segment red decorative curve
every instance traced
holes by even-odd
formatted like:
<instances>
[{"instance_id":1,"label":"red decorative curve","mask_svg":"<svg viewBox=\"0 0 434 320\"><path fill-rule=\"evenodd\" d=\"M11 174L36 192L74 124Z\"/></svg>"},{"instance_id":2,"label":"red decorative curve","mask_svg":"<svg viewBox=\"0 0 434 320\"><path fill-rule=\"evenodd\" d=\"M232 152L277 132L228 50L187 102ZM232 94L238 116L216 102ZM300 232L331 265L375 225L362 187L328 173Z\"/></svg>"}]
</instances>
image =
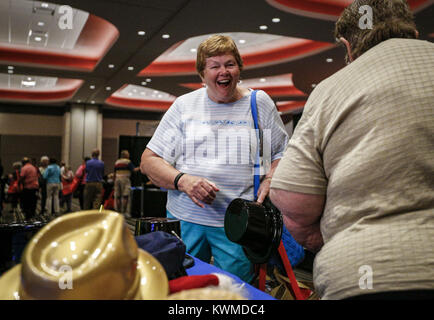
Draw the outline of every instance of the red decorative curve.
<instances>
[{"instance_id":1,"label":"red decorative curve","mask_svg":"<svg viewBox=\"0 0 434 320\"><path fill-rule=\"evenodd\" d=\"M26 47L0 45L0 61L5 61L9 63L32 66L35 65L59 69L71 69L85 71L92 71L105 54L118 38L119 32L115 26L103 19L90 14L77 42L74 49L68 53L51 50L44 48L30 48Z\"/></svg>"},{"instance_id":2,"label":"red decorative curve","mask_svg":"<svg viewBox=\"0 0 434 320\"><path fill-rule=\"evenodd\" d=\"M131 98L127 98L115 96L111 96L105 100L105 103L111 105L126 108L124 107L144 110L167 111L173 102L169 101L149 100L137 99Z\"/></svg>"},{"instance_id":3,"label":"red decorative curve","mask_svg":"<svg viewBox=\"0 0 434 320\"><path fill-rule=\"evenodd\" d=\"M256 67L267 64L267 65L301 57L317 51L333 47L333 44L308 40L302 42L294 43L271 49L259 50L252 53L242 54L242 56L245 68ZM188 74L194 73L196 72L194 59L190 60L182 61L155 61L139 72L138 76L154 76L165 75Z\"/></svg>"},{"instance_id":4,"label":"red decorative curve","mask_svg":"<svg viewBox=\"0 0 434 320\"><path fill-rule=\"evenodd\" d=\"M293 97L306 97L307 95L301 91L296 88L296 87L291 85L291 86L286 85L282 86L272 86L274 85L269 86L263 85L265 86L248 86L251 88L255 90L262 90L272 97L280 97L284 96ZM202 87L202 83L184 83L179 85L193 90L194 90L198 89Z\"/></svg>"},{"instance_id":5,"label":"red decorative curve","mask_svg":"<svg viewBox=\"0 0 434 320\"><path fill-rule=\"evenodd\" d=\"M83 83L83 80L63 79L59 79L55 87L51 90L30 90L10 89L0 88L0 100L6 100L21 101L32 102L36 101L41 102L54 102L65 101L73 97L75 93Z\"/></svg>"},{"instance_id":6,"label":"red decorative curve","mask_svg":"<svg viewBox=\"0 0 434 320\"><path fill-rule=\"evenodd\" d=\"M303 108L306 103L306 101L290 101L286 102L277 102L276 105L279 112L287 113L287 112L295 110L299 110L299 109Z\"/></svg>"},{"instance_id":7,"label":"red decorative curve","mask_svg":"<svg viewBox=\"0 0 434 320\"><path fill-rule=\"evenodd\" d=\"M265 0L272 6L285 11L302 14L304 11L306 15L312 14L313 17L319 17L328 18L325 16L334 17L339 17L342 12L348 4L347 0L340 3L335 0ZM409 5L412 10L416 10L421 6L427 4L430 0L407 0Z\"/></svg>"}]
</instances>

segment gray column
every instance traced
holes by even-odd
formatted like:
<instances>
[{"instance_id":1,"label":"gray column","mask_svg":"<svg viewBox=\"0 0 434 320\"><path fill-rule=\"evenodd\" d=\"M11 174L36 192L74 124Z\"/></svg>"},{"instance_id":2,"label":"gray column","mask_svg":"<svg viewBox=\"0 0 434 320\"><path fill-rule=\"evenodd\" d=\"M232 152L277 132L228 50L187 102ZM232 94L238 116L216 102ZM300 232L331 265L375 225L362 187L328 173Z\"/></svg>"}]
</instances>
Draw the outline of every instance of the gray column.
<instances>
[{"instance_id":1,"label":"gray column","mask_svg":"<svg viewBox=\"0 0 434 320\"><path fill-rule=\"evenodd\" d=\"M70 126L69 161L73 170L76 170L82 162L83 157L88 156L90 157L93 149L99 148L102 154L101 145L102 147L102 114L101 114L98 106L90 105L72 105L70 115Z\"/></svg>"}]
</instances>

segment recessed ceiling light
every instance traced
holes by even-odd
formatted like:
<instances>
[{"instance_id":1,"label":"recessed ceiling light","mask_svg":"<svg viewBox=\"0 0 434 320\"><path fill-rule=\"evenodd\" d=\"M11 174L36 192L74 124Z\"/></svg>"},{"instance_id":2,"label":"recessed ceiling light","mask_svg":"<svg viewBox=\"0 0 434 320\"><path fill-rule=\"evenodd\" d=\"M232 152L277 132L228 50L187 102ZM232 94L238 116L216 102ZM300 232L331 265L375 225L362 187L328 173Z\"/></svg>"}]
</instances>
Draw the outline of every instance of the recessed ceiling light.
<instances>
[{"instance_id":1,"label":"recessed ceiling light","mask_svg":"<svg viewBox=\"0 0 434 320\"><path fill-rule=\"evenodd\" d=\"M258 81L262 82L266 82L266 79L264 78L262 78Z\"/></svg>"},{"instance_id":2,"label":"recessed ceiling light","mask_svg":"<svg viewBox=\"0 0 434 320\"><path fill-rule=\"evenodd\" d=\"M48 8L48 3L43 3L42 2L41 7L46 8Z\"/></svg>"},{"instance_id":3,"label":"recessed ceiling light","mask_svg":"<svg viewBox=\"0 0 434 320\"><path fill-rule=\"evenodd\" d=\"M164 39L166 39L170 38L170 35L168 34L163 34L162 37Z\"/></svg>"},{"instance_id":4,"label":"recessed ceiling light","mask_svg":"<svg viewBox=\"0 0 434 320\"><path fill-rule=\"evenodd\" d=\"M332 58L328 58L327 57L326 62L330 63L334 61L333 60Z\"/></svg>"},{"instance_id":5,"label":"recessed ceiling light","mask_svg":"<svg viewBox=\"0 0 434 320\"><path fill-rule=\"evenodd\" d=\"M145 86L146 84L147 86L147 82L146 81L142 81L141 84Z\"/></svg>"},{"instance_id":6,"label":"recessed ceiling light","mask_svg":"<svg viewBox=\"0 0 434 320\"><path fill-rule=\"evenodd\" d=\"M34 40L39 42L43 39L41 37L37 36L33 38L35 39Z\"/></svg>"},{"instance_id":7,"label":"recessed ceiling light","mask_svg":"<svg viewBox=\"0 0 434 320\"><path fill-rule=\"evenodd\" d=\"M8 73L11 74L13 73L13 70L8 70Z\"/></svg>"},{"instance_id":8,"label":"recessed ceiling light","mask_svg":"<svg viewBox=\"0 0 434 320\"><path fill-rule=\"evenodd\" d=\"M114 64L110 64L109 63L108 68L114 68Z\"/></svg>"},{"instance_id":9,"label":"recessed ceiling light","mask_svg":"<svg viewBox=\"0 0 434 320\"><path fill-rule=\"evenodd\" d=\"M14 66L8 66L8 70L13 70L14 68Z\"/></svg>"},{"instance_id":10,"label":"recessed ceiling light","mask_svg":"<svg viewBox=\"0 0 434 320\"><path fill-rule=\"evenodd\" d=\"M77 100L77 103L81 103L81 100Z\"/></svg>"},{"instance_id":11,"label":"recessed ceiling light","mask_svg":"<svg viewBox=\"0 0 434 320\"><path fill-rule=\"evenodd\" d=\"M311 85L313 89L314 88L316 87L316 84L313 84Z\"/></svg>"},{"instance_id":12,"label":"recessed ceiling light","mask_svg":"<svg viewBox=\"0 0 434 320\"><path fill-rule=\"evenodd\" d=\"M92 99L91 104L95 104L95 100L94 102Z\"/></svg>"},{"instance_id":13,"label":"recessed ceiling light","mask_svg":"<svg viewBox=\"0 0 434 320\"><path fill-rule=\"evenodd\" d=\"M280 22L280 18L273 18L272 21L274 23L279 23Z\"/></svg>"},{"instance_id":14,"label":"recessed ceiling light","mask_svg":"<svg viewBox=\"0 0 434 320\"><path fill-rule=\"evenodd\" d=\"M128 70L132 71L130 70L134 70L134 67L133 66L129 66L128 69Z\"/></svg>"},{"instance_id":15,"label":"recessed ceiling light","mask_svg":"<svg viewBox=\"0 0 434 320\"><path fill-rule=\"evenodd\" d=\"M138 31L138 35L142 36L146 34L146 32L144 31Z\"/></svg>"},{"instance_id":16,"label":"recessed ceiling light","mask_svg":"<svg viewBox=\"0 0 434 320\"><path fill-rule=\"evenodd\" d=\"M90 89L93 89L91 90L95 89L95 85L90 85L90 87L89 85Z\"/></svg>"},{"instance_id":17,"label":"recessed ceiling light","mask_svg":"<svg viewBox=\"0 0 434 320\"><path fill-rule=\"evenodd\" d=\"M238 42L241 44L247 43L246 42L246 40L242 39L241 38Z\"/></svg>"},{"instance_id":18,"label":"recessed ceiling light","mask_svg":"<svg viewBox=\"0 0 434 320\"><path fill-rule=\"evenodd\" d=\"M262 30L267 30L268 28L268 26L264 25L259 26L259 29Z\"/></svg>"},{"instance_id":19,"label":"recessed ceiling light","mask_svg":"<svg viewBox=\"0 0 434 320\"><path fill-rule=\"evenodd\" d=\"M197 52L197 49L195 48L190 49L191 52Z\"/></svg>"},{"instance_id":20,"label":"recessed ceiling light","mask_svg":"<svg viewBox=\"0 0 434 320\"><path fill-rule=\"evenodd\" d=\"M147 77L146 82L151 82L153 80L149 78L148 79Z\"/></svg>"},{"instance_id":21,"label":"recessed ceiling light","mask_svg":"<svg viewBox=\"0 0 434 320\"><path fill-rule=\"evenodd\" d=\"M106 88L107 91L110 91L111 89L110 85L109 87L108 85Z\"/></svg>"},{"instance_id":22,"label":"recessed ceiling light","mask_svg":"<svg viewBox=\"0 0 434 320\"><path fill-rule=\"evenodd\" d=\"M39 26L42 27L46 24L44 22L40 21L36 24Z\"/></svg>"}]
</instances>

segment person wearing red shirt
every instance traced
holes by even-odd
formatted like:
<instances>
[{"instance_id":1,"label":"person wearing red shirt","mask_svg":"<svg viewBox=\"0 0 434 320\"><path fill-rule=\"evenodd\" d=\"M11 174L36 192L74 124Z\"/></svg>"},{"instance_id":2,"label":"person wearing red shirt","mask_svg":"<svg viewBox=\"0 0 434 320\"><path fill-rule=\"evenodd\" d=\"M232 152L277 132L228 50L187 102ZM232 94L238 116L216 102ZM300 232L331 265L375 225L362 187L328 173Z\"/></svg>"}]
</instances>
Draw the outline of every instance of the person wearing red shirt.
<instances>
[{"instance_id":1,"label":"person wearing red shirt","mask_svg":"<svg viewBox=\"0 0 434 320\"><path fill-rule=\"evenodd\" d=\"M28 221L34 218L36 209L37 199L37 193L39 189L38 176L38 170L35 166L31 164L29 158L25 157L22 160L23 167L22 167L20 175L20 182L23 186L22 196L21 201L22 209L25 215L26 220Z\"/></svg>"}]
</instances>

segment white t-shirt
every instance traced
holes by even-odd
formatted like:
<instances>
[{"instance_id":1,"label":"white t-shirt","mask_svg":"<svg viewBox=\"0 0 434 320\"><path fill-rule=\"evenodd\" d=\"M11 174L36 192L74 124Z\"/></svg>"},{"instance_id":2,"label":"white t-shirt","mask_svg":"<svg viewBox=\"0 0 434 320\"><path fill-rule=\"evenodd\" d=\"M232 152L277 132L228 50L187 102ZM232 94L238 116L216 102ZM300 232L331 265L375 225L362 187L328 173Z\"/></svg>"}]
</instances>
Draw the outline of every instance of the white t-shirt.
<instances>
[{"instance_id":1,"label":"white t-shirt","mask_svg":"<svg viewBox=\"0 0 434 320\"><path fill-rule=\"evenodd\" d=\"M177 98L173 104L164 116L147 147L182 172L192 175L203 177L215 183L220 190L211 205L205 204L205 208L200 208L185 193L175 190L169 190L167 208L171 214L180 219L190 222L208 226L223 227L225 212L230 202L236 198L242 198L253 201L253 173L254 157L257 144L257 138L252 116L250 104L250 93L234 103L219 104L209 99L205 87ZM264 91L258 91L257 98L259 128L262 132L262 157L268 165L273 161L282 157L288 138L283 123L271 98ZM268 172L266 166L262 173Z\"/></svg>"}]
</instances>

